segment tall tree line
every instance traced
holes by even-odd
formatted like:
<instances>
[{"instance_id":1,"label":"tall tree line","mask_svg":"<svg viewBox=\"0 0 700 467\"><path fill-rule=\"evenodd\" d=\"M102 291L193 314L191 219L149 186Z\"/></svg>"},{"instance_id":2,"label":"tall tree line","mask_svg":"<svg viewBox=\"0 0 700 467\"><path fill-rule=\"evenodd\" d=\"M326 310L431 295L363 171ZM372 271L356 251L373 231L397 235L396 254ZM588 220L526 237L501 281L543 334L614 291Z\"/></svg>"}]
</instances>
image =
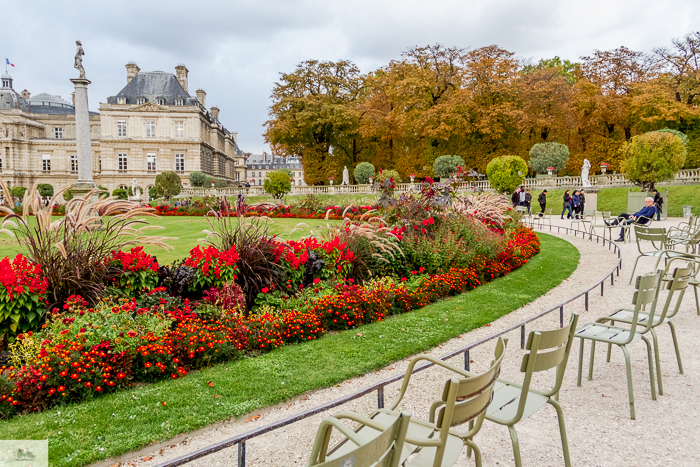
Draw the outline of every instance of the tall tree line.
<instances>
[{"instance_id":1,"label":"tall tree line","mask_svg":"<svg viewBox=\"0 0 700 467\"><path fill-rule=\"evenodd\" d=\"M634 51L624 46L610 51L596 51L573 62L555 57L530 64L509 51L495 45L472 49L433 45L411 48L382 68L365 74L351 61L326 62L311 60L300 63L292 73L283 73L271 92L272 103L263 136L277 154L301 156L308 184L327 183L329 176L340 177L343 169L367 160L380 169L396 169L402 176L431 177L433 160L444 154L460 155L470 167L483 173L490 159L503 155L518 155L528 160L528 150L536 143L551 141L566 144L572 153L565 173L579 173L583 158L589 158L595 171L601 162L609 162L611 171L619 171L623 144L637 134L663 128L677 129L689 136L687 167L700 167L700 32L695 32L650 52Z\"/></svg>"}]
</instances>

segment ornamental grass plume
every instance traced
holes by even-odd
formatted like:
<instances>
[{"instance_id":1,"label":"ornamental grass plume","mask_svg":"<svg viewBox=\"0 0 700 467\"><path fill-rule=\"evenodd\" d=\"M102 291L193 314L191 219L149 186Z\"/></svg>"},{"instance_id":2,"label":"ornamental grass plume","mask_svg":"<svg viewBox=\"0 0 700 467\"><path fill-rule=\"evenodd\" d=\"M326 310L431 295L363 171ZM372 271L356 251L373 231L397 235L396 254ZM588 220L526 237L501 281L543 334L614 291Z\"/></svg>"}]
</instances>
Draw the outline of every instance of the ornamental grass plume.
<instances>
[{"instance_id":1,"label":"ornamental grass plume","mask_svg":"<svg viewBox=\"0 0 700 467\"><path fill-rule=\"evenodd\" d=\"M463 215L474 218L480 221L496 225L499 229L503 229L506 221L511 218L507 211L511 203L503 196L496 193L483 193L481 194L468 194L453 201L452 206L455 211Z\"/></svg>"},{"instance_id":2,"label":"ornamental grass plume","mask_svg":"<svg viewBox=\"0 0 700 467\"><path fill-rule=\"evenodd\" d=\"M105 196L94 200L101 190L92 190L83 196L71 199L66 205L65 216L57 220L52 220L52 207L66 189L58 191L45 207L35 185L25 193L22 212L18 214L13 211L11 203L12 197L4 181L0 179L0 183L4 196L4 204L0 206L0 213L5 214L0 231L15 237L20 246L26 248L30 259L41 266L44 276L48 282L48 299L50 304L61 304L71 295L80 295L92 301L105 289L105 285L118 271L108 265L114 252L141 245L153 245L167 250L171 248L167 243L168 237L144 235L147 230L161 227L149 225L142 217L157 217L151 207L139 207L137 203ZM34 215L36 222L30 222L30 215Z\"/></svg>"}]
</instances>

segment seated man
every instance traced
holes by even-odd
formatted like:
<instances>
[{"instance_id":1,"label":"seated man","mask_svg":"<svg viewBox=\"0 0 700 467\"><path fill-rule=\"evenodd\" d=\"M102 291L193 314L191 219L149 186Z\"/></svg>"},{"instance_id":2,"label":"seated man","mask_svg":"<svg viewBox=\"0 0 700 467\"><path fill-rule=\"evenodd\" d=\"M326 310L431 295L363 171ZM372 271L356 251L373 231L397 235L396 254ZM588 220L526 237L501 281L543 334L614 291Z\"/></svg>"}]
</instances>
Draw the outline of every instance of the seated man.
<instances>
[{"instance_id":1,"label":"seated man","mask_svg":"<svg viewBox=\"0 0 700 467\"><path fill-rule=\"evenodd\" d=\"M656 209L653 198L647 197L645 200L645 207L633 215L629 215L628 213L623 213L618 216L619 217L610 223L606 222L607 225L628 225L633 223L645 225L650 220L651 220L656 213ZM624 241L624 229L622 227L619 238L614 241L619 242Z\"/></svg>"}]
</instances>

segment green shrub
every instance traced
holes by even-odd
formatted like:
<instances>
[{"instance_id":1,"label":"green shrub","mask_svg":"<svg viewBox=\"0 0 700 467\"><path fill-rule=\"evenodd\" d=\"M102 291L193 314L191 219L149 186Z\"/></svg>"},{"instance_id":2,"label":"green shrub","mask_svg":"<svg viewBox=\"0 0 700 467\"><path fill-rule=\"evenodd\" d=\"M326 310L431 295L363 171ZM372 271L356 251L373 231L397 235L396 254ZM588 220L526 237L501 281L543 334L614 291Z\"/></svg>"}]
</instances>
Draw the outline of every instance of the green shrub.
<instances>
[{"instance_id":1,"label":"green shrub","mask_svg":"<svg viewBox=\"0 0 700 467\"><path fill-rule=\"evenodd\" d=\"M453 176L453 174L460 168L465 169L466 165L464 160L462 157L455 155L443 155L436 159L433 164L433 174L441 179L447 179Z\"/></svg>"},{"instance_id":2,"label":"green shrub","mask_svg":"<svg viewBox=\"0 0 700 467\"><path fill-rule=\"evenodd\" d=\"M354 176L355 182L359 184L365 184L369 183L369 177L374 177L375 173L375 166L368 162L360 162L355 168L353 172Z\"/></svg>"},{"instance_id":3,"label":"green shrub","mask_svg":"<svg viewBox=\"0 0 700 467\"><path fill-rule=\"evenodd\" d=\"M386 180L393 178L394 179L394 183L402 183L402 181L401 177L397 171L393 170L383 170L377 177L377 181L381 181Z\"/></svg>"},{"instance_id":4,"label":"green shrub","mask_svg":"<svg viewBox=\"0 0 700 467\"><path fill-rule=\"evenodd\" d=\"M156 176L155 187L158 195L163 197L167 200L174 196L180 194L182 188L182 184L180 176L176 172L170 171L160 173Z\"/></svg>"},{"instance_id":5,"label":"green shrub","mask_svg":"<svg viewBox=\"0 0 700 467\"><path fill-rule=\"evenodd\" d=\"M623 171L629 180L641 187L642 191L651 191L656 183L673 180L679 170L683 167L686 157L686 149L682 139L674 134L667 132L650 132L645 134L633 137L630 142L625 144L624 149L627 158L623 163Z\"/></svg>"},{"instance_id":6,"label":"green shrub","mask_svg":"<svg viewBox=\"0 0 700 467\"><path fill-rule=\"evenodd\" d=\"M157 188L156 190L155 186L151 186L150 188L149 186L149 191L148 195L150 200L157 199L158 197Z\"/></svg>"},{"instance_id":7,"label":"green shrub","mask_svg":"<svg viewBox=\"0 0 700 467\"><path fill-rule=\"evenodd\" d=\"M116 198L118 199L127 200L128 198L128 193L126 189L120 188L116 188L118 189L113 190L111 196Z\"/></svg>"},{"instance_id":8,"label":"green shrub","mask_svg":"<svg viewBox=\"0 0 700 467\"><path fill-rule=\"evenodd\" d=\"M52 197L54 194L54 187L49 184L43 183L37 185L37 189L39 193L40 196L45 197Z\"/></svg>"},{"instance_id":9,"label":"green shrub","mask_svg":"<svg viewBox=\"0 0 700 467\"><path fill-rule=\"evenodd\" d=\"M291 191L291 185L290 176L286 173L278 170L268 173L264 180L263 185L266 192L273 196L273 198L278 199L282 198L287 193Z\"/></svg>"},{"instance_id":10,"label":"green shrub","mask_svg":"<svg viewBox=\"0 0 700 467\"><path fill-rule=\"evenodd\" d=\"M568 162L570 153L568 147L563 144L554 142L536 143L530 150L530 158L528 165L537 173L543 174L548 172L548 167L554 167L556 171L564 170Z\"/></svg>"},{"instance_id":11,"label":"green shrub","mask_svg":"<svg viewBox=\"0 0 700 467\"><path fill-rule=\"evenodd\" d=\"M689 142L689 137L685 134L677 130L672 129L668 128L663 128L665 129L658 130L658 132L672 134L679 137L683 142L684 145L687 149Z\"/></svg>"},{"instance_id":12,"label":"green shrub","mask_svg":"<svg viewBox=\"0 0 700 467\"><path fill-rule=\"evenodd\" d=\"M502 192L511 192L521 184L528 170L527 165L521 157L505 155L494 159L487 165L487 175L493 189Z\"/></svg>"},{"instance_id":13,"label":"green shrub","mask_svg":"<svg viewBox=\"0 0 700 467\"><path fill-rule=\"evenodd\" d=\"M204 187L210 184L209 179L211 178L204 173L199 171L194 171L196 172L191 172L189 176L189 180L193 187Z\"/></svg>"},{"instance_id":14,"label":"green shrub","mask_svg":"<svg viewBox=\"0 0 700 467\"><path fill-rule=\"evenodd\" d=\"M23 200L25 192L27 191L27 188L19 186L15 186L10 189L10 193L12 196L16 196L21 201Z\"/></svg>"}]
</instances>

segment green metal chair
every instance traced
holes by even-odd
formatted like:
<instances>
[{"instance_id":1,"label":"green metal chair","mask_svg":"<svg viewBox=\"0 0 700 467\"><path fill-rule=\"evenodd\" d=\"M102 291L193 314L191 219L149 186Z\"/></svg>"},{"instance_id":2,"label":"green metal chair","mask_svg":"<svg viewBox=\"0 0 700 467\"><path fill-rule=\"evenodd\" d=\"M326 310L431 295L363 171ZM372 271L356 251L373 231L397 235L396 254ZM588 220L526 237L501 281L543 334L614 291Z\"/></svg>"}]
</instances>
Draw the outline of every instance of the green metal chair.
<instances>
[{"instance_id":1,"label":"green metal chair","mask_svg":"<svg viewBox=\"0 0 700 467\"><path fill-rule=\"evenodd\" d=\"M652 228L644 226L635 225L636 239L639 254L636 258L629 282L631 285L639 259L643 257L656 257L657 259L653 270L657 269L660 261L663 257L666 261L671 258L683 256L683 254L669 249L667 243L667 236L665 228ZM650 241L654 250L643 251L641 241Z\"/></svg>"},{"instance_id":2,"label":"green metal chair","mask_svg":"<svg viewBox=\"0 0 700 467\"><path fill-rule=\"evenodd\" d=\"M525 374L522 384L499 379L495 387L493 400L486 411L486 420L508 427L513 447L516 467L522 466L519 444L515 427L517 423L531 416L548 403L555 408L558 419L565 463L567 467L571 465L562 409L557 400L564 375L579 314L573 313L567 326L560 329L551 331L530 332L525 349L530 352L524 356L520 371ZM531 387L533 373L549 370L556 367L555 385L548 391L541 391Z\"/></svg>"},{"instance_id":3,"label":"green metal chair","mask_svg":"<svg viewBox=\"0 0 700 467\"><path fill-rule=\"evenodd\" d=\"M577 385L581 386L584 346L585 339L591 340L591 351L588 380L593 380L593 372L595 348L595 342L618 345L622 350L625 358L626 364L630 411L631 419L635 420L635 415L632 378L630 360L627 345L642 340L647 344L652 399L656 401L656 393L654 379L654 370L650 342L643 334L648 333L652 325L660 288L661 272L643 275L637 278L636 287L632 302L634 306L628 329L621 327L595 322L588 323L575 332L575 336L581 339L580 347ZM645 323L643 325L639 322L640 312L650 306L649 311L643 313Z\"/></svg>"},{"instance_id":4,"label":"green metal chair","mask_svg":"<svg viewBox=\"0 0 700 467\"><path fill-rule=\"evenodd\" d=\"M552 208L548 208L543 212L541 217L538 215L534 216L534 221L537 222L538 226L544 226L545 223L548 223L551 227L551 224Z\"/></svg>"},{"instance_id":5,"label":"green metal chair","mask_svg":"<svg viewBox=\"0 0 700 467\"><path fill-rule=\"evenodd\" d=\"M650 227L654 221L654 218L648 218L644 216L641 216L633 222L629 224L620 224L616 227L622 228L623 235L622 236L625 242L631 241L631 232L633 232L632 227L641 226ZM619 222L620 221L625 219L617 218Z\"/></svg>"},{"instance_id":6,"label":"green metal chair","mask_svg":"<svg viewBox=\"0 0 700 467\"><path fill-rule=\"evenodd\" d=\"M698 217L692 214L691 215L687 222L682 222L678 224L680 225L670 227L668 231L668 236L670 240L686 239L694 235L698 231L700 230L700 224L698 221Z\"/></svg>"},{"instance_id":7,"label":"green metal chair","mask_svg":"<svg viewBox=\"0 0 700 467\"><path fill-rule=\"evenodd\" d=\"M465 445L475 453L476 466L481 467L481 453L473 438L481 428L485 411L493 395L493 388L498 375L505 350L505 341L500 337L496 346L495 357L489 369L482 374L476 375L428 355L419 355L412 359L407 369L399 395L386 409L381 409L370 417L378 426L383 426L397 416L396 408L402 402L408 388L413 369L418 362L429 361L441 367L452 371L462 377L447 379L441 398L432 403L428 422L412 417L407 433L401 460L404 466L429 466L436 467L453 465L459 457ZM377 434L376 429L368 429L365 425L356 434L369 440ZM468 423L470 429L465 432L452 431L451 427Z\"/></svg>"},{"instance_id":8,"label":"green metal chair","mask_svg":"<svg viewBox=\"0 0 700 467\"><path fill-rule=\"evenodd\" d=\"M670 249L675 249L675 247L679 245L683 245L686 253L687 252L695 254L700 253L698 250L698 246L700 243L700 228L693 233L686 236L682 236L678 235L671 237L669 236L667 240L667 247Z\"/></svg>"},{"instance_id":9,"label":"green metal chair","mask_svg":"<svg viewBox=\"0 0 700 467\"><path fill-rule=\"evenodd\" d=\"M316 436L310 459L306 466L331 467L399 467L401 455L411 416L408 412L399 413L384 428L378 425L374 421L351 412L342 412L326 419L321 423ZM328 447L333 428L340 432L346 438L344 442L349 441L354 445L345 454L328 458ZM368 441L364 440L351 428L340 420L349 419L359 423L363 426L373 427L379 430L379 435Z\"/></svg>"},{"instance_id":10,"label":"green metal chair","mask_svg":"<svg viewBox=\"0 0 700 467\"><path fill-rule=\"evenodd\" d=\"M694 271L692 267L676 268L671 275L667 275L668 265L662 274L662 282L666 281L668 292L662 312L651 315L643 311L639 312L637 323L643 326L650 318L652 322L650 330L653 340L659 396L663 394L662 376L661 369L657 335L654 329L663 324L668 324L670 328L680 373L683 374L682 364L674 325L671 320L678 312L684 295ZM621 309L606 317L600 318L595 322L602 323L608 322L612 325L619 323L632 324L634 310L626 309ZM608 342L607 362L610 362L612 344ZM675 306L671 308L675 296ZM682 258L673 258L669 264L676 259Z\"/></svg>"},{"instance_id":11,"label":"green metal chair","mask_svg":"<svg viewBox=\"0 0 700 467\"><path fill-rule=\"evenodd\" d=\"M589 224L588 230L595 218L595 210L584 210L582 216L578 218L575 217L571 219L571 224L570 226L573 230L574 224L579 224L583 226L584 231L586 231L586 223Z\"/></svg>"},{"instance_id":12,"label":"green metal chair","mask_svg":"<svg viewBox=\"0 0 700 467\"><path fill-rule=\"evenodd\" d=\"M606 238L606 230L609 234L610 241L612 241L612 235L611 231L614 227L609 224L615 219L610 211L594 211L595 213L593 220L589 226L589 233L593 234L595 229L599 228L603 228L603 237ZM600 221L598 220L600 217Z\"/></svg>"},{"instance_id":13,"label":"green metal chair","mask_svg":"<svg viewBox=\"0 0 700 467\"><path fill-rule=\"evenodd\" d=\"M689 281L689 285L693 287L694 291L696 306L697 314L700 315L700 301L698 295L698 287L700 287L700 255L696 254L689 253L685 253L673 259L687 260L689 264L693 269L693 273ZM662 279L663 280L668 282L669 278L666 274Z\"/></svg>"}]
</instances>

